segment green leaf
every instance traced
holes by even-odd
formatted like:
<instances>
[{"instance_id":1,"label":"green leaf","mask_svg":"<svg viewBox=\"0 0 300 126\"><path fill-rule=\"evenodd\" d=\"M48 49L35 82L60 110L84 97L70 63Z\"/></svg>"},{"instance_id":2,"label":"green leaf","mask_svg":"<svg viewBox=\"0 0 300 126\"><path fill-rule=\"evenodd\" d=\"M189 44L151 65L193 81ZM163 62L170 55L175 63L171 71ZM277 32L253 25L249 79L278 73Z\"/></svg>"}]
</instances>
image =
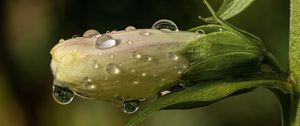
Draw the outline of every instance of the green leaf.
<instances>
[{"instance_id":1,"label":"green leaf","mask_svg":"<svg viewBox=\"0 0 300 126\"><path fill-rule=\"evenodd\" d=\"M253 0L224 0L220 8L216 13L221 19L226 20L240 13L248 7L255 1ZM214 17L209 17L205 18L200 18L203 19L205 22L210 23L215 23L217 22Z\"/></svg>"},{"instance_id":2,"label":"green leaf","mask_svg":"<svg viewBox=\"0 0 300 126\"><path fill-rule=\"evenodd\" d=\"M237 91L244 89L247 89L259 87L265 87L269 88L280 89L287 93L292 93L293 90L290 84L285 81L281 79L277 79L270 77L271 78L262 79L254 78L238 80L222 80L210 82L204 82L200 84L193 86L189 87L184 90L166 95L160 98L156 101L149 105L141 111L139 112L130 119L126 125L127 126L135 126L142 121L152 113L166 107L174 105L181 103L189 103L189 105L193 106L193 103L199 104L195 106L207 105L203 103L209 104L216 101L220 100L231 95Z\"/></svg>"}]
</instances>

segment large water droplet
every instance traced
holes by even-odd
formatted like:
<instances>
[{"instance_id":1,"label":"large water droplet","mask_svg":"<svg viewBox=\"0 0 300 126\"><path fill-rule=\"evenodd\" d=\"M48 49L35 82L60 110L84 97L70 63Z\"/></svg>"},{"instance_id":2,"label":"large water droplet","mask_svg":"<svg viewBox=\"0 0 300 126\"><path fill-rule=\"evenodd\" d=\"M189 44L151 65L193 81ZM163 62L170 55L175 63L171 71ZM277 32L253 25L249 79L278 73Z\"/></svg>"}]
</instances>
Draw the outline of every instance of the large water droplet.
<instances>
[{"instance_id":1,"label":"large water droplet","mask_svg":"<svg viewBox=\"0 0 300 126\"><path fill-rule=\"evenodd\" d=\"M118 74L122 71L121 70L116 64L112 63L111 63L107 65L106 68L107 73L112 74Z\"/></svg>"},{"instance_id":2,"label":"large water droplet","mask_svg":"<svg viewBox=\"0 0 300 126\"><path fill-rule=\"evenodd\" d=\"M103 35L99 37L96 41L96 46L94 46L98 49L105 49L113 47L117 45L117 40L113 39L111 36L107 35Z\"/></svg>"},{"instance_id":3,"label":"large water droplet","mask_svg":"<svg viewBox=\"0 0 300 126\"><path fill-rule=\"evenodd\" d=\"M91 30L86 30L88 31L84 32L83 37L88 37L86 38L93 37L98 37L102 35L96 30L92 29L89 29Z\"/></svg>"},{"instance_id":4,"label":"large water droplet","mask_svg":"<svg viewBox=\"0 0 300 126\"><path fill-rule=\"evenodd\" d=\"M169 52L168 54L168 58L171 60L178 60L178 58L179 58L175 52Z\"/></svg>"},{"instance_id":5,"label":"large water droplet","mask_svg":"<svg viewBox=\"0 0 300 126\"><path fill-rule=\"evenodd\" d=\"M157 29L167 31L178 31L178 27L177 26L173 21L165 19L161 19L161 20L156 21L152 26L153 29Z\"/></svg>"},{"instance_id":6,"label":"large water droplet","mask_svg":"<svg viewBox=\"0 0 300 126\"><path fill-rule=\"evenodd\" d=\"M129 26L125 28L125 31L132 31L136 30L136 28L132 26Z\"/></svg>"},{"instance_id":7,"label":"large water droplet","mask_svg":"<svg viewBox=\"0 0 300 126\"><path fill-rule=\"evenodd\" d=\"M204 35L205 35L205 31L201 29L199 29L195 31L193 36L194 38L198 38Z\"/></svg>"},{"instance_id":8,"label":"large water droplet","mask_svg":"<svg viewBox=\"0 0 300 126\"><path fill-rule=\"evenodd\" d=\"M73 99L75 95L75 93L69 89L69 88L57 85L53 85L53 97L56 102L63 105L69 104Z\"/></svg>"},{"instance_id":9,"label":"large water droplet","mask_svg":"<svg viewBox=\"0 0 300 126\"><path fill-rule=\"evenodd\" d=\"M122 108L123 106L123 112L127 114L132 114L138 111L139 107L139 101L137 100L134 100L130 101L126 101L124 102Z\"/></svg>"}]
</instances>

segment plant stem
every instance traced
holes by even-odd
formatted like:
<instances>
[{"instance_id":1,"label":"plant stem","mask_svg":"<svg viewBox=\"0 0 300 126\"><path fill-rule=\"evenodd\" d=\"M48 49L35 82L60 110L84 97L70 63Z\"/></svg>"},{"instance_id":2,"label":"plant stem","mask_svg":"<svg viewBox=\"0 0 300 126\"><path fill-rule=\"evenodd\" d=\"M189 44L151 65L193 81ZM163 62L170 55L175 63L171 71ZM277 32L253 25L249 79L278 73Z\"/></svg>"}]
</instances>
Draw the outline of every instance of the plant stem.
<instances>
[{"instance_id":1,"label":"plant stem","mask_svg":"<svg viewBox=\"0 0 300 126\"><path fill-rule=\"evenodd\" d=\"M300 126L300 0L291 0L290 5L291 9L290 10L290 38L289 40L290 44L289 51L290 49L289 56L289 60L290 72L291 72L290 76L290 80L294 87L295 93L295 104L292 104L293 108L291 111L290 116L291 114L291 126Z\"/></svg>"}]
</instances>

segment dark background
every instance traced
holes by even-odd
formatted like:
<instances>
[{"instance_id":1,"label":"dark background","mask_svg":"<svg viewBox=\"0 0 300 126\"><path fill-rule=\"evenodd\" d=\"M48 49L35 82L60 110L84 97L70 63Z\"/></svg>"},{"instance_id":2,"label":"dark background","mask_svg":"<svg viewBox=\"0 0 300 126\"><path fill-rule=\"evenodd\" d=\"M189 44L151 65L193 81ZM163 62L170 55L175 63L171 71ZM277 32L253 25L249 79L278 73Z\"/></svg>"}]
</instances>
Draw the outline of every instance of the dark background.
<instances>
[{"instance_id":1,"label":"dark background","mask_svg":"<svg viewBox=\"0 0 300 126\"><path fill-rule=\"evenodd\" d=\"M96 29L103 33L114 30L121 30L132 24L137 28L150 28L155 21L164 18L174 21L181 30L185 30L205 23L198 18L199 15L204 16L210 16L207 9L204 5L201 0L110 0L106 1L102 0L2 0L0 3L1 9L0 54L0 126L121 126L128 120L129 116L125 114L119 109L106 102L85 100L77 97L71 104L64 106L55 103L51 95L52 91L52 77L49 65L51 58L49 52L52 47L62 38L67 39L71 37L75 34L82 35L83 32L91 28ZM280 116L280 109L276 97L269 91L265 89L258 89L253 92L224 100L207 107L188 110L184 110L163 111L157 112L141 124L141 126L280 126L281 121ZM287 70L288 56L288 36L289 0L258 0L241 14L229 20L229 22L262 38L265 42L266 47L277 57L281 66ZM221 0L209 1L216 8L220 5Z\"/></svg>"}]
</instances>

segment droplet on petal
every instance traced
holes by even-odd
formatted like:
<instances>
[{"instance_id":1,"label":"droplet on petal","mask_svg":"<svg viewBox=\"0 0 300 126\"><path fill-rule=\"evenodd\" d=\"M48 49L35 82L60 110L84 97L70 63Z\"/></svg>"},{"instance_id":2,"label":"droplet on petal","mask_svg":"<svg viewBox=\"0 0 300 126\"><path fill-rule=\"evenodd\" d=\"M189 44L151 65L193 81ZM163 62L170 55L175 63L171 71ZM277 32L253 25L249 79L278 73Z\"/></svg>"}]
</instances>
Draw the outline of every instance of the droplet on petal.
<instances>
[{"instance_id":1,"label":"droplet on petal","mask_svg":"<svg viewBox=\"0 0 300 126\"><path fill-rule=\"evenodd\" d=\"M156 29L166 31L179 31L177 26L173 21L165 19L163 19L156 21L152 26L153 29Z\"/></svg>"},{"instance_id":2,"label":"droplet on petal","mask_svg":"<svg viewBox=\"0 0 300 126\"><path fill-rule=\"evenodd\" d=\"M96 41L96 46L94 46L98 49L107 49L113 47L117 45L117 40L113 39L111 36L107 35L103 35L99 37Z\"/></svg>"},{"instance_id":3,"label":"droplet on petal","mask_svg":"<svg viewBox=\"0 0 300 126\"><path fill-rule=\"evenodd\" d=\"M60 104L65 105L71 103L71 102L73 99L75 95L75 93L71 90L69 88L57 85L53 85L53 97L56 102Z\"/></svg>"},{"instance_id":4,"label":"droplet on petal","mask_svg":"<svg viewBox=\"0 0 300 126\"><path fill-rule=\"evenodd\" d=\"M89 38L92 37L98 37L102 35L96 30L93 29L89 29L91 30L86 30L88 31L84 32L83 37Z\"/></svg>"},{"instance_id":5,"label":"droplet on petal","mask_svg":"<svg viewBox=\"0 0 300 126\"><path fill-rule=\"evenodd\" d=\"M126 101L124 102L122 108L123 106L123 112L127 114L132 114L138 111L139 107L139 101L137 100L134 100L130 101Z\"/></svg>"},{"instance_id":6,"label":"droplet on petal","mask_svg":"<svg viewBox=\"0 0 300 126\"><path fill-rule=\"evenodd\" d=\"M129 26L125 28L125 31L132 31L136 30L136 28L132 26Z\"/></svg>"},{"instance_id":7,"label":"droplet on petal","mask_svg":"<svg viewBox=\"0 0 300 126\"><path fill-rule=\"evenodd\" d=\"M121 73L121 69L115 64L113 63L111 63L107 65L106 68L107 73L111 74L115 74L113 75Z\"/></svg>"}]
</instances>

